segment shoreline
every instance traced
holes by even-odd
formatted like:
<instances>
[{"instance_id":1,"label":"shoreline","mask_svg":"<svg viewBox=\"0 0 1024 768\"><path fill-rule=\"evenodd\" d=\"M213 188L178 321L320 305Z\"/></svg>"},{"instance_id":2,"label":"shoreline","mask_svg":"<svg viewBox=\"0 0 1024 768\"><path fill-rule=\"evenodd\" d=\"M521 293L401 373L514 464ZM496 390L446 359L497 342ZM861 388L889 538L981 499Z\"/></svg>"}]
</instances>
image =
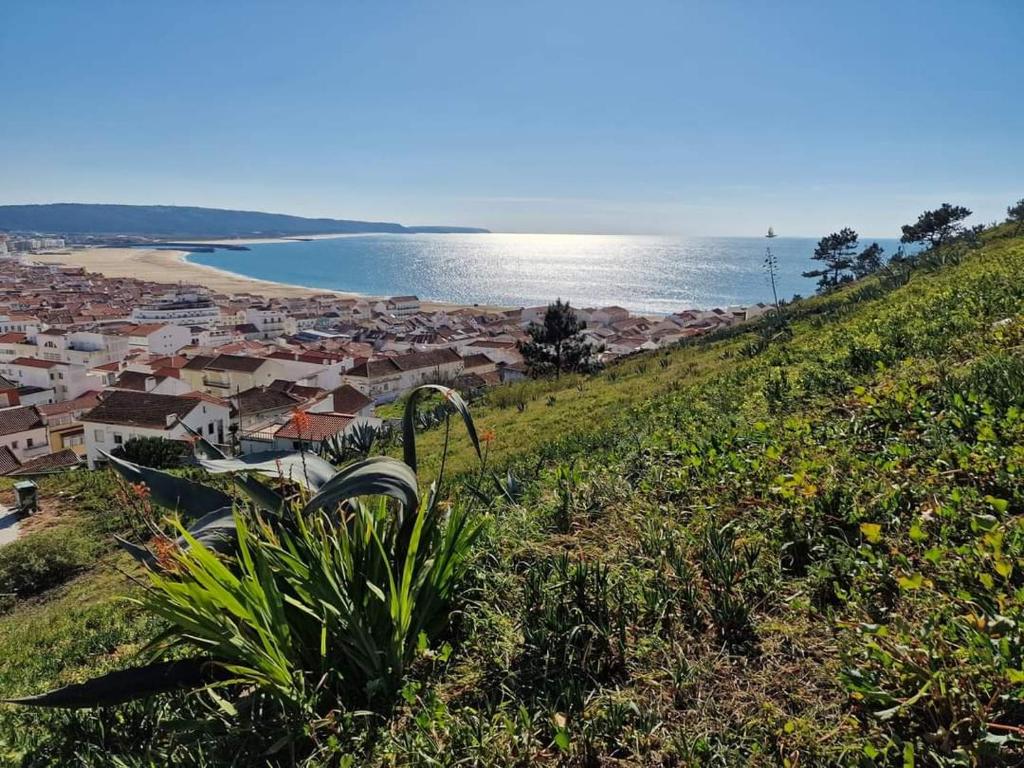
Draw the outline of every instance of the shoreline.
<instances>
[{"instance_id":1,"label":"shoreline","mask_svg":"<svg viewBox=\"0 0 1024 768\"><path fill-rule=\"evenodd\" d=\"M57 264L81 268L113 278L130 278L166 284L190 283L204 287L215 293L234 294L250 294L267 298L307 298L317 295L334 295L344 299L356 299L372 301L389 297L296 285L250 277L208 265L193 262L188 259L189 251L173 249L96 247L75 249L60 252L31 254L28 259L41 264ZM501 312L508 308L485 305L471 305L423 300L420 307L424 311L471 309L486 313ZM277 242L296 242L292 239L267 238L247 241L253 244ZM240 240L204 241L208 244L246 244ZM359 236L355 234L321 235L316 239L352 236Z\"/></svg>"}]
</instances>

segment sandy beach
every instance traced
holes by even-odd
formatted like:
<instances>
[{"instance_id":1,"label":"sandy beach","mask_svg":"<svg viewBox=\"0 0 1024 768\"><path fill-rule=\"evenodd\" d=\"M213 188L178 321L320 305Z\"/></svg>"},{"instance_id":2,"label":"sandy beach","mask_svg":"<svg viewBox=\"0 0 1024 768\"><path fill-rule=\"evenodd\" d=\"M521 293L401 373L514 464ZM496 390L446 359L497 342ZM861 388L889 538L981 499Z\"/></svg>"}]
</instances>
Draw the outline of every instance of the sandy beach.
<instances>
[{"instance_id":1,"label":"sandy beach","mask_svg":"<svg viewBox=\"0 0 1024 768\"><path fill-rule=\"evenodd\" d=\"M201 285L214 292L231 294L251 293L269 297L302 297L317 294L332 293L343 296L355 296L339 292L288 285L244 277L203 265L187 262L185 251L173 250L113 248L86 248L32 255L30 259L43 263L56 263L80 267L112 277L129 277L171 284L181 282Z\"/></svg>"},{"instance_id":2,"label":"sandy beach","mask_svg":"<svg viewBox=\"0 0 1024 768\"><path fill-rule=\"evenodd\" d=\"M33 254L28 258L40 263L76 266L111 277L129 277L168 284L183 283L200 285L216 293L234 294L247 293L269 298L276 297L288 298L330 294L346 298L378 298L340 291L291 285L246 277L205 265L186 261L187 251L134 248L83 248ZM427 311L464 308L462 305L423 301L420 306ZM260 242L288 242L280 239L238 240L207 241L213 243L238 245ZM497 307L478 306L473 308L486 312L502 310Z\"/></svg>"}]
</instances>

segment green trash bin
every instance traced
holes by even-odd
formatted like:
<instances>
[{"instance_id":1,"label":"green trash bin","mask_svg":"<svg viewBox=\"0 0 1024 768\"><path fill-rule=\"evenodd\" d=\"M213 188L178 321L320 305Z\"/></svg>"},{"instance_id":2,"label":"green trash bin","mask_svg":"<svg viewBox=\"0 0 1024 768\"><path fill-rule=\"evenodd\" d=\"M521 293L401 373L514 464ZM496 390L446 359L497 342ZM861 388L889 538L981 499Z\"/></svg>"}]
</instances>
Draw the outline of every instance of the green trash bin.
<instances>
[{"instance_id":1,"label":"green trash bin","mask_svg":"<svg viewBox=\"0 0 1024 768\"><path fill-rule=\"evenodd\" d=\"M38 487L36 483L30 480L16 482L14 486L16 506L16 511L25 514L32 513L37 511L38 505L37 491Z\"/></svg>"}]
</instances>

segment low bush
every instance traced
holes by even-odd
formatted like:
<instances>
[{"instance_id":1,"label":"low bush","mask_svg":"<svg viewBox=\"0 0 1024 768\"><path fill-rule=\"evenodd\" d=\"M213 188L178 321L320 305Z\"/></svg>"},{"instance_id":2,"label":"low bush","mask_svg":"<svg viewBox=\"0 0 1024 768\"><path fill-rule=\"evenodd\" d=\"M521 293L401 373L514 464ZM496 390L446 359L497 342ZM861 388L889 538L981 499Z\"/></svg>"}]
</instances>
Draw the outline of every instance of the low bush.
<instances>
[{"instance_id":1,"label":"low bush","mask_svg":"<svg viewBox=\"0 0 1024 768\"><path fill-rule=\"evenodd\" d=\"M92 563L99 550L98 542L77 529L63 526L58 529L44 530L28 534L22 538L0 548L0 591L14 594L19 598L35 595L61 584Z\"/></svg>"}]
</instances>

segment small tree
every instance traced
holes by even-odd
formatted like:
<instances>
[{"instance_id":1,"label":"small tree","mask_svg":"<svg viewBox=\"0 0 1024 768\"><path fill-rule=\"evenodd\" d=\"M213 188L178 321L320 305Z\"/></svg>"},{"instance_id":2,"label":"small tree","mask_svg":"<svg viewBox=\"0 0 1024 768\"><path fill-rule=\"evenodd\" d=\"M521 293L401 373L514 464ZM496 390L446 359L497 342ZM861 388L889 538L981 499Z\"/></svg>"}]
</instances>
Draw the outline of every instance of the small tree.
<instances>
[{"instance_id":1,"label":"small tree","mask_svg":"<svg viewBox=\"0 0 1024 768\"><path fill-rule=\"evenodd\" d=\"M822 238L816 246L812 259L824 263L822 268L802 273L804 277L819 277L818 287L820 291L824 292L852 278L847 273L853 266L859 236L852 228L846 227L836 233L832 233Z\"/></svg>"},{"instance_id":2,"label":"small tree","mask_svg":"<svg viewBox=\"0 0 1024 768\"><path fill-rule=\"evenodd\" d=\"M519 348L532 375L536 376L553 374L557 377L564 371L584 371L593 369L595 349L581 334L587 325L580 321L568 302L563 303L559 298L554 304L549 304L541 324L531 323L527 329L530 341L520 343Z\"/></svg>"},{"instance_id":3,"label":"small tree","mask_svg":"<svg viewBox=\"0 0 1024 768\"><path fill-rule=\"evenodd\" d=\"M1024 197L1015 204L1007 207L1008 221L1012 222L1016 222L1016 226L1014 230L1015 235L1020 234L1024 227Z\"/></svg>"},{"instance_id":4,"label":"small tree","mask_svg":"<svg viewBox=\"0 0 1024 768\"><path fill-rule=\"evenodd\" d=\"M921 214L914 225L903 225L901 242L926 244L931 249L938 249L966 233L968 229L963 223L965 219L972 215L972 211L964 206L954 206L948 203L943 203L938 209L927 211Z\"/></svg>"},{"instance_id":5,"label":"small tree","mask_svg":"<svg viewBox=\"0 0 1024 768\"><path fill-rule=\"evenodd\" d=\"M862 278L878 271L883 267L883 256L884 250L877 242L873 242L859 253L856 257L852 266L852 270L856 278Z\"/></svg>"},{"instance_id":6,"label":"small tree","mask_svg":"<svg viewBox=\"0 0 1024 768\"><path fill-rule=\"evenodd\" d=\"M181 466L184 459L189 452L188 444L182 441L171 440L160 437L133 437L113 451L114 455L137 464L157 469L163 469Z\"/></svg>"}]
</instances>

